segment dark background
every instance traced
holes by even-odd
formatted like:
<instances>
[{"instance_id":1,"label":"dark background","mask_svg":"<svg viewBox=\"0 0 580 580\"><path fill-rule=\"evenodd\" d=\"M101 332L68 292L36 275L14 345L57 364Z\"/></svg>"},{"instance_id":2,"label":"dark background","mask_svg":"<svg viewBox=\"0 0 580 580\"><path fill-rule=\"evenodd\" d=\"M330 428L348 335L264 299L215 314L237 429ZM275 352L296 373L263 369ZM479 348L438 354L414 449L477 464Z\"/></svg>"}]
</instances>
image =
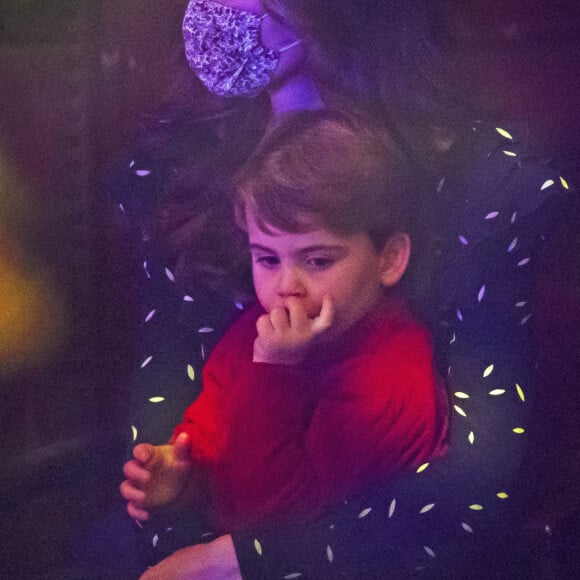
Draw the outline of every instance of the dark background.
<instances>
[{"instance_id":1,"label":"dark background","mask_svg":"<svg viewBox=\"0 0 580 580\"><path fill-rule=\"evenodd\" d=\"M0 173L8 176L0 193L0 276L14 275L22 284L28 326L21 328L13 321L0 337L0 576L14 578L50 577L65 563L67 539L77 526L99 517L115 497L125 436L125 389L130 345L124 329L132 308L120 250L100 181L108 166L130 140L136 126L160 103L172 79L172 58L180 37L180 23L184 2L175 0L2 0L0 7ZM454 73L468 95L488 117L520 127L534 149L556 157L569 183L580 183L580 3L576 0L445 0L440 3L452 42L449 51ZM547 412L558 426L549 463L550 476L530 514L530 528L580 510L576 479L580 471L580 440L577 422L579 379L567 375L553 376L547 388L558 393ZM545 338L544 351L558 369L558 361L577 356L578 330L570 321L579 320L580 284L573 284L556 268L543 280L548 314L542 322ZM0 324L9 317L14 298L0 282ZM556 262L579 258L573 241L555 252ZM550 554L546 552L546 577L550 577ZM38 291L24 292L29 285Z\"/></svg>"}]
</instances>

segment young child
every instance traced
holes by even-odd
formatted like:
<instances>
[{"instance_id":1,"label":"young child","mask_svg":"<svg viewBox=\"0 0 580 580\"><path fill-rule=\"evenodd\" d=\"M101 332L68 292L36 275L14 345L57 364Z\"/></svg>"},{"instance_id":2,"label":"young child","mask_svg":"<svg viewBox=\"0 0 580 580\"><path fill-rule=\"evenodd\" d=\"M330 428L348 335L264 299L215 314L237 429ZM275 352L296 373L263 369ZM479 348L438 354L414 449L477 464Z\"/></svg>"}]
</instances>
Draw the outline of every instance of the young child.
<instances>
[{"instance_id":1,"label":"young child","mask_svg":"<svg viewBox=\"0 0 580 580\"><path fill-rule=\"evenodd\" d=\"M405 467L419 465L444 452L448 409L434 368L429 332L413 316L396 287L408 266L411 240L405 231L402 196L407 194L410 181L405 163L393 143L361 121L341 113L320 111L300 113L282 122L262 143L237 180L236 209L240 225L247 231L252 258L253 278L258 304L248 309L224 336L207 361L203 375L203 392L186 412L170 443L164 446L137 445L133 461L127 463L121 491L133 519L146 520L153 508L172 506L176 508L203 499L215 530L222 532L268 522L312 517L351 494L359 493Z\"/></svg>"}]
</instances>

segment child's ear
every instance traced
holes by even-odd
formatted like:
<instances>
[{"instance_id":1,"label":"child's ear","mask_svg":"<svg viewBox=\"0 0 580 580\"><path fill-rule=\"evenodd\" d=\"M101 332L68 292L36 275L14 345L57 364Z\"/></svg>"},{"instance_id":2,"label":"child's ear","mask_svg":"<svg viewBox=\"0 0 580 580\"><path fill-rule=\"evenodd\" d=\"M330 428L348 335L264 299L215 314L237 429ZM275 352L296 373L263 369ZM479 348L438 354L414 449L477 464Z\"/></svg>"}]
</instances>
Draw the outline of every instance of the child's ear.
<instances>
[{"instance_id":1,"label":"child's ear","mask_svg":"<svg viewBox=\"0 0 580 580\"><path fill-rule=\"evenodd\" d=\"M381 252L381 276L382 284L386 287L390 287L394 286L399 282L406 270L409 262L411 250L411 241L408 234L402 232L394 234L388 238Z\"/></svg>"}]
</instances>

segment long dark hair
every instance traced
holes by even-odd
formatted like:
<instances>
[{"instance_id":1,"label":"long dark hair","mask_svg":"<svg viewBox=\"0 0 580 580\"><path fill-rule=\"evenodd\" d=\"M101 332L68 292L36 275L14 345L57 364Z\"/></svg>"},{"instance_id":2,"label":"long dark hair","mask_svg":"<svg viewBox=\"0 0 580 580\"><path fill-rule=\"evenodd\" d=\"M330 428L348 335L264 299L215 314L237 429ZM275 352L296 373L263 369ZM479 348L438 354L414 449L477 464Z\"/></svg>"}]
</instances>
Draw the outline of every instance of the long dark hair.
<instances>
[{"instance_id":1,"label":"long dark hair","mask_svg":"<svg viewBox=\"0 0 580 580\"><path fill-rule=\"evenodd\" d=\"M137 138L146 158L163 170L159 191L154 191L155 199L148 200L147 210L140 216L141 226L174 271L177 281L187 289L201 284L222 295L239 297L251 291L248 259L239 250L243 245L243 236L235 226L228 193L230 180L247 159L263 135L270 116L270 106L267 94L263 94L254 99L224 99L209 93L188 66L185 57L181 37L177 29L166 65L170 68L172 81L165 99L154 114L142 117Z\"/></svg>"},{"instance_id":2,"label":"long dark hair","mask_svg":"<svg viewBox=\"0 0 580 580\"><path fill-rule=\"evenodd\" d=\"M309 45L309 64L329 106L343 105L366 109L387 125L401 146L414 156L419 165L432 169L445 157L452 143L459 139L476 113L458 87L451 80L447 65L446 51L452 41L446 34L439 3L427 0L262 0L265 7L288 21Z\"/></svg>"}]
</instances>

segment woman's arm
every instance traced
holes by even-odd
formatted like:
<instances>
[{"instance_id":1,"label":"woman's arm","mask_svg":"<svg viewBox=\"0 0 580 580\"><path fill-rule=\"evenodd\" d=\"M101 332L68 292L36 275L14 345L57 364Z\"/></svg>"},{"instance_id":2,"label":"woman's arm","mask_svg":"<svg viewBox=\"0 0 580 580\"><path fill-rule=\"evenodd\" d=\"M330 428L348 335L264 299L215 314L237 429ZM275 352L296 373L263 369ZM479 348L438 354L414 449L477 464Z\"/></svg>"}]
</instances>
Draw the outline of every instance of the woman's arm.
<instances>
[{"instance_id":1,"label":"woman's arm","mask_svg":"<svg viewBox=\"0 0 580 580\"><path fill-rule=\"evenodd\" d=\"M224 535L209 543L184 548L179 550L155 566L150 568L141 576L139 580L242 580L232 539L230 535Z\"/></svg>"},{"instance_id":2,"label":"woman's arm","mask_svg":"<svg viewBox=\"0 0 580 580\"><path fill-rule=\"evenodd\" d=\"M245 579L285 577L296 573L308 578L364 578L363 570L370 577L397 577L401 572L412 573L416 567L441 567L444 575L470 553L474 545L493 531L517 530L518 513L524 500L521 480L517 477L530 429L529 406L533 404L533 390L530 383L531 376L521 372L521 368L512 370L499 363L499 350L481 352L484 358L490 357L497 363L492 374L484 379L481 360L457 351L451 359L452 369L451 391L469 394L470 399L452 398L457 410L453 411L449 452L445 458L433 462L422 472L408 472L380 486L369 495L352 499L312 525L298 529L260 529L246 534L233 534L242 574ZM521 400L516 387L515 375L525 389L525 402ZM507 384L512 386L505 394L491 396L490 392L503 389ZM525 429L522 434L513 429Z\"/></svg>"}]
</instances>

